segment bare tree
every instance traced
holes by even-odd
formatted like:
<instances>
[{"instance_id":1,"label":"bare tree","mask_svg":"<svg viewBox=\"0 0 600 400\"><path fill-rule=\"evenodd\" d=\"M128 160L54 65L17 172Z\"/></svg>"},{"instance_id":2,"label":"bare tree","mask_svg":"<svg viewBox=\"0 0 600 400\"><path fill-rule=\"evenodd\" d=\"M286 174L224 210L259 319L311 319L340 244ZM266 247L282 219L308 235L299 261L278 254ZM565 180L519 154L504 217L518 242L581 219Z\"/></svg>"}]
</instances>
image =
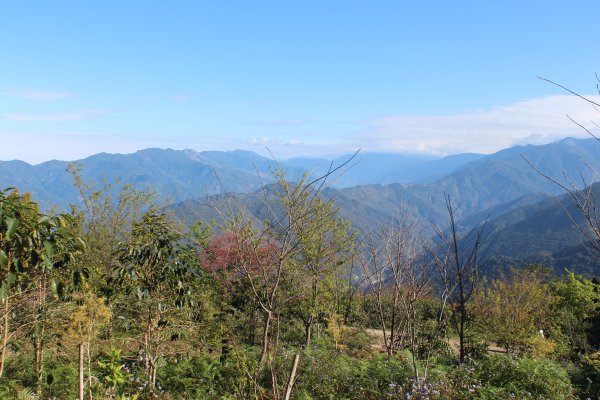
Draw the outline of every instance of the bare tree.
<instances>
[{"instance_id":1,"label":"bare tree","mask_svg":"<svg viewBox=\"0 0 600 400\"><path fill-rule=\"evenodd\" d=\"M465 360L466 325L468 318L467 305L478 282L480 257L486 237L485 232L486 220L467 235L461 237L458 231L455 219L455 212L457 207L453 206L449 195L445 194L445 201L449 219L449 229L445 231L436 227L439 250L432 253L437 267L440 281L442 286L441 295L444 307L447 302L457 319L456 327L459 340L459 357L461 365Z\"/></svg>"},{"instance_id":2,"label":"bare tree","mask_svg":"<svg viewBox=\"0 0 600 400\"><path fill-rule=\"evenodd\" d=\"M425 261L423 244L417 231L417 221L410 221L407 215L401 215L390 223L382 226L375 232L367 233L365 243L366 248L361 259L361 265L368 284L368 288L373 294L376 300L377 314L383 335L384 345L389 356L402 348L410 348L412 355L412 362L414 375L419 378L419 371L417 363L417 338L420 327L417 307L421 301L430 295L432 287L431 282L432 274L430 270L431 264Z\"/></svg>"},{"instance_id":3,"label":"bare tree","mask_svg":"<svg viewBox=\"0 0 600 400\"><path fill-rule=\"evenodd\" d=\"M598 178L599 174L591 165L585 164L591 173L591 179L586 179L582 173L580 173L578 182L568 178L565 172L562 173L562 179L552 177L547 173L542 171L523 155L522 157L536 172L549 181L556 185L565 192L575 209L560 202L559 197L557 200L560 206L579 231L583 234L592 250L600 255L600 212L593 184ZM558 87L577 97L591 105L600 114L600 103L588 97L574 91L561 84L545 78L539 77L538 78ZM575 120L567 114L567 118L591 137L600 141L600 137L582 123ZM600 78L596 73L596 91L600 96ZM594 121L590 121L596 128L600 128L600 125Z\"/></svg>"}]
</instances>

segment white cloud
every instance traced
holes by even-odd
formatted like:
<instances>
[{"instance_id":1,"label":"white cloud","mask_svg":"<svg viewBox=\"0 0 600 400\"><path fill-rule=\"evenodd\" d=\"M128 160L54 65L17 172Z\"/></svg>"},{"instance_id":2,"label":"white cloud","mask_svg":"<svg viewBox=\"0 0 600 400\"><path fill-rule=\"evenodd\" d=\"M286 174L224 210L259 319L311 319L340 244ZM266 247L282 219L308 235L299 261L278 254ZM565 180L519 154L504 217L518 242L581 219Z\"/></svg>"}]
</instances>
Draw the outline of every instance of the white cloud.
<instances>
[{"instance_id":1,"label":"white cloud","mask_svg":"<svg viewBox=\"0 0 600 400\"><path fill-rule=\"evenodd\" d=\"M266 137L252 137L254 138L249 138L245 140L244 139L245 144L255 146L255 145L266 146L273 143L274 142L272 138Z\"/></svg>"},{"instance_id":2,"label":"white cloud","mask_svg":"<svg viewBox=\"0 0 600 400\"><path fill-rule=\"evenodd\" d=\"M21 122L60 122L77 121L93 119L103 115L109 112L108 110L96 109L86 109L86 110L41 114L28 114L20 113L4 114L2 118L6 121Z\"/></svg>"},{"instance_id":3,"label":"white cloud","mask_svg":"<svg viewBox=\"0 0 600 400\"><path fill-rule=\"evenodd\" d=\"M61 100L69 98L73 96L71 93L67 92L45 91L41 90L29 89L27 90L7 91L0 93L4 96L6 96L20 99L42 101L54 101Z\"/></svg>"},{"instance_id":4,"label":"white cloud","mask_svg":"<svg viewBox=\"0 0 600 400\"><path fill-rule=\"evenodd\" d=\"M208 134L180 135L176 133L144 135L105 133L60 132L48 127L61 125L44 125L43 132L0 131L0 160L21 159L30 162L39 162L54 158L72 160L88 156L99 152L124 153L150 147L204 150L223 150L246 149L270 157L269 151L281 159L298 156L331 157L354 152L360 148L365 152L393 152L422 153L443 155L464 152L476 152L489 153L518 144L543 144L568 136L587 137L587 134L569 120L566 114L587 126L592 126L591 119L600 122L600 113L588 104L574 97L555 96L523 101L504 106L452 115L428 116L416 116L404 115L376 118L364 124L362 130L351 137L339 135L318 135L314 132L290 135L277 134L238 136ZM26 114L5 115L4 119L15 121L75 121L98 117L108 112L107 110L82 110L70 112L38 115ZM15 123L11 127L27 127L31 125Z\"/></svg>"},{"instance_id":5,"label":"white cloud","mask_svg":"<svg viewBox=\"0 0 600 400\"><path fill-rule=\"evenodd\" d=\"M593 127L592 120L600 121L600 112L590 104L573 96L553 96L521 101L509 105L451 115L428 116L399 115L376 118L368 122L365 128L353 137L366 151L391 151L442 154L450 154L462 152L472 152L491 153L510 146L527 143L534 144L543 144L567 136L584 137L588 135L568 119L567 115L586 126ZM595 101L600 101L600 96L588 96Z\"/></svg>"}]
</instances>

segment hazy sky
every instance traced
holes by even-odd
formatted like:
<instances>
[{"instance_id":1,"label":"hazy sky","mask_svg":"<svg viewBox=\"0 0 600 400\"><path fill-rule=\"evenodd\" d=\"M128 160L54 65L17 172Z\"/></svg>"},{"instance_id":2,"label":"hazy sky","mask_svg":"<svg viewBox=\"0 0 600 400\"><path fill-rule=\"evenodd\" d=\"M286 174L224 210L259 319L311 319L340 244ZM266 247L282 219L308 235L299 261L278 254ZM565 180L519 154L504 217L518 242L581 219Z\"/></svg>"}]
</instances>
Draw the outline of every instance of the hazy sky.
<instances>
[{"instance_id":1,"label":"hazy sky","mask_svg":"<svg viewBox=\"0 0 600 400\"><path fill-rule=\"evenodd\" d=\"M548 142L561 137L586 135L566 118L566 113L587 125L599 115L590 105L535 77L544 76L586 95L596 93L596 72L600 72L599 31L600 1L399 1L241 1L0 1L0 160L17 159L36 162L52 159L76 159L99 152L128 152L147 147L192 148L198 150L244 148L264 154L267 145L280 159L295 155L334 155L354 150L413 152L444 154L470 151L490 152L515 144Z\"/></svg>"}]
</instances>

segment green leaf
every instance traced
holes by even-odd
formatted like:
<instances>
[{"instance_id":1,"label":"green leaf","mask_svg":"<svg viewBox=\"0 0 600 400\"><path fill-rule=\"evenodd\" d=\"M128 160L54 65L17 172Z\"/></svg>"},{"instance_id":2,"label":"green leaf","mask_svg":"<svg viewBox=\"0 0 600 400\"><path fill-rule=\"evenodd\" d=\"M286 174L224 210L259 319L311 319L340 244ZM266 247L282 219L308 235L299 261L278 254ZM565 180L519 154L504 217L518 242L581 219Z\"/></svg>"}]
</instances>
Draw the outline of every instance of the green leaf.
<instances>
[{"instance_id":1,"label":"green leaf","mask_svg":"<svg viewBox=\"0 0 600 400\"><path fill-rule=\"evenodd\" d=\"M18 222L16 218L9 217L8 219L7 217L7 229L6 236L7 240L11 240L12 236L15 232L17 228L18 224Z\"/></svg>"},{"instance_id":2,"label":"green leaf","mask_svg":"<svg viewBox=\"0 0 600 400\"><path fill-rule=\"evenodd\" d=\"M49 258L52 258L54 255L54 246L48 241L44 241L44 246L46 254Z\"/></svg>"},{"instance_id":3,"label":"green leaf","mask_svg":"<svg viewBox=\"0 0 600 400\"><path fill-rule=\"evenodd\" d=\"M1 286L0 287L0 299L3 303L9 296L10 290L10 287L6 281L3 281Z\"/></svg>"},{"instance_id":4,"label":"green leaf","mask_svg":"<svg viewBox=\"0 0 600 400\"><path fill-rule=\"evenodd\" d=\"M8 257L4 251L0 249L0 266L3 270L6 265Z\"/></svg>"}]
</instances>

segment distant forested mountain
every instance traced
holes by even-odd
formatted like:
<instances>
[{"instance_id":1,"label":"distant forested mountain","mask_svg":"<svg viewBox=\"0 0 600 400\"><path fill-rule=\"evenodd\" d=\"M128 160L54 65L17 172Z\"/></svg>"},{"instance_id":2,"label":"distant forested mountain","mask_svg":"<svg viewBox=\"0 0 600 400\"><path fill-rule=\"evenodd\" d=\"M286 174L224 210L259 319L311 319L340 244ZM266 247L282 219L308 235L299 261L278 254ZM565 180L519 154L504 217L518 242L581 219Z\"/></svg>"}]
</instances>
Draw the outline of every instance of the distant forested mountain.
<instances>
[{"instance_id":1,"label":"distant forested mountain","mask_svg":"<svg viewBox=\"0 0 600 400\"><path fill-rule=\"evenodd\" d=\"M514 209L500 215L488 222L487 229L489 236L489 246L486 252L488 260L485 270L498 270L500 260L504 267L541 264L553 267L559 271L566 269L583 274L600 276L600 255L594 251L582 229L589 231L589 226L583 215L568 195L562 195L557 197L547 198L537 203ZM593 198L600 200L600 182L591 186Z\"/></svg>"},{"instance_id":2,"label":"distant forested mountain","mask_svg":"<svg viewBox=\"0 0 600 400\"><path fill-rule=\"evenodd\" d=\"M600 275L600 267L582 245L584 239L553 196L561 192L560 187L542 176L536 169L564 183L571 182L582 187L593 180L593 169L600 167L600 145L594 140L567 140L543 146L525 146L512 148L467 163L440 179L427 184L413 184L363 185L345 188L329 188L322 194L328 198L334 198L343 215L351 219L356 227L363 231L389 221L403 213L419 221L422 229L427 232L434 226L444 228L449 221L444 198L446 193L457 208L456 213L459 229L465 233L482 221L489 220L487 228L490 233L487 267L495 270L534 262L549 262L558 268L569 267L576 271ZM175 205L174 210L181 219L189 222L196 219L208 219L218 217L211 208L214 203L223 204L224 197L189 200ZM235 195L235 203L241 205L258 220L265 217L260 208L259 192ZM561 197L560 201L567 204L569 199Z\"/></svg>"},{"instance_id":3,"label":"distant forested mountain","mask_svg":"<svg viewBox=\"0 0 600 400\"><path fill-rule=\"evenodd\" d=\"M330 183L332 188L344 189L356 186L377 185L391 186L385 189L387 199L374 200L397 204L401 197L414 202L441 203L444 191L459 202L471 213L485 210L533 193L557 193L558 188L543 178L525 162L524 157L540 170L559 178L565 172L570 179L578 179L580 173L591 179L585 164L595 167L600 167L600 144L594 140L566 140L542 146L517 146L486 156L478 154L460 154L437 159L403 154L358 154ZM147 149L131 154L98 154L78 161L86 180L129 183L140 189L153 190L174 202L178 202L224 192L248 193L257 189L260 185L272 182L272 170L277 166L283 168L289 180L297 180L304 172L316 177L326 172L329 167L342 164L349 156L334 160L298 158L278 162L247 151L208 151ZM0 166L0 187L12 186L32 193L46 210L52 207L63 209L78 201L71 177L66 171L67 161L50 161L34 166L21 161L1 161ZM372 201L373 189L349 190L364 201ZM423 212L418 215L428 218L427 211L431 204L418 206Z\"/></svg>"},{"instance_id":4,"label":"distant forested mountain","mask_svg":"<svg viewBox=\"0 0 600 400\"><path fill-rule=\"evenodd\" d=\"M97 182L105 181L118 184L132 184L137 188L155 191L164 198L176 202L222 192L246 192L256 190L261 184L261 180L272 181L271 171L276 165L274 161L247 151L215 152L198 152L190 150L147 149L131 154L110 154L102 153L77 161L81 166L85 179ZM22 191L30 191L44 208L57 207L65 210L69 205L78 202L78 195L72 183L72 177L65 171L69 162L59 161L52 161L33 166L20 161L0 162L0 183L2 187L13 186ZM283 168L290 179L298 179L305 171L299 168L284 165Z\"/></svg>"},{"instance_id":5,"label":"distant forested mountain","mask_svg":"<svg viewBox=\"0 0 600 400\"><path fill-rule=\"evenodd\" d=\"M402 212L416 218L425 230L435 226L444 227L448 222L444 195L448 195L457 209L455 214L461 231L467 232L480 221L488 218L495 237L489 252L491 259L521 263L552 258L558 267L566 266L576 256L593 269L581 246L582 239L550 197L562 193L559 186L542 176L541 172L563 183L571 182L580 188L594 181L594 170L600 170L600 142L593 139L568 139L540 146L515 146L490 155L462 154L439 158L394 154L358 154L348 165L333 176L323 194L326 198L334 198L343 215L351 219L357 228L364 230L390 220ZM324 174L331 167L344 163L349 157L342 157L332 161L314 158L297 158L278 162L247 151L207 151L147 149L131 154L99 154L77 161L86 180L114 183L116 188L125 183L132 184L137 188L153 190L172 202L176 214L184 221L215 218L215 214L210 205L216 202L222 204L227 197L223 193L235 193L235 199L259 220L264 216L256 197L261 186L267 187L274 180L272 170L282 168L288 180L293 181L308 173L314 177ZM31 165L21 161L2 161L0 165L0 186L31 192L45 210L53 209L66 210L70 204L77 204L79 200L70 175L66 171L67 161L51 161L37 165Z\"/></svg>"}]
</instances>

